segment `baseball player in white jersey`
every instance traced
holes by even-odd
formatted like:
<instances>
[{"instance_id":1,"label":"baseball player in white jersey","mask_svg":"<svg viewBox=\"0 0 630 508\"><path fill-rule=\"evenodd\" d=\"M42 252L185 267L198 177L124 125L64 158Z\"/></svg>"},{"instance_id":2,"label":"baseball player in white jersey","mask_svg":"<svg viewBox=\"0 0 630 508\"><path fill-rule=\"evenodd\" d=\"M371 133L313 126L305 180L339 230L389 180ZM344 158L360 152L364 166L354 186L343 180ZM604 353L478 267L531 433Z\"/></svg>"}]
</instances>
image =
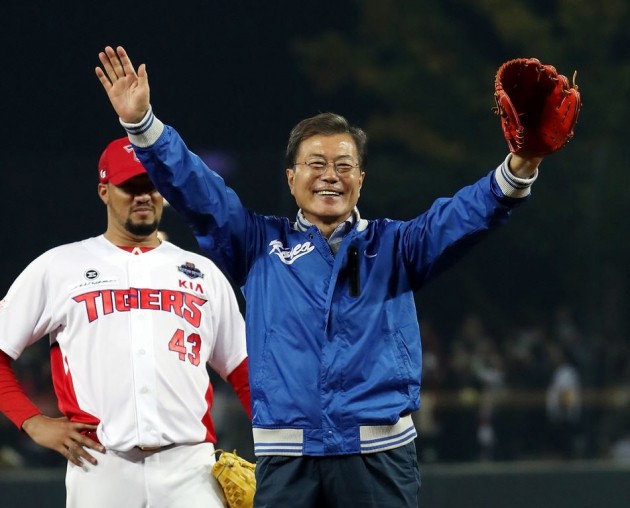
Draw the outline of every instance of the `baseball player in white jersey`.
<instances>
[{"instance_id":1,"label":"baseball player in white jersey","mask_svg":"<svg viewBox=\"0 0 630 508\"><path fill-rule=\"evenodd\" d=\"M219 486L211 474L216 436L210 414L213 396L207 365L232 384L250 418L251 413L244 325L232 287L211 261L158 238L158 227L164 204L125 137L110 143L100 159L98 192L108 211L107 231L101 236L53 248L33 261L18 277L0 303L0 410L38 444L56 450L69 460L66 477L67 507L112 508L222 507L225 502ZM63 419L44 416L23 391L10 364L29 346L47 335L50 341L53 382Z\"/></svg>"}]
</instances>

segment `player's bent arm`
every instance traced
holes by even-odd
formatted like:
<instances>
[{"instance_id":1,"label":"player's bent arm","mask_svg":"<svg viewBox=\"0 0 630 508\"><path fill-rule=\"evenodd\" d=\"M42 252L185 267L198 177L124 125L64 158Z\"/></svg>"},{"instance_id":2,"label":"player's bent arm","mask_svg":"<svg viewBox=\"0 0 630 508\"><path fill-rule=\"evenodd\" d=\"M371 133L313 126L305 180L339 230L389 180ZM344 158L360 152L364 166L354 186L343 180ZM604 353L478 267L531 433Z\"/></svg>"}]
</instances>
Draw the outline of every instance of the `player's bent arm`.
<instances>
[{"instance_id":1,"label":"player's bent arm","mask_svg":"<svg viewBox=\"0 0 630 508\"><path fill-rule=\"evenodd\" d=\"M248 358L246 358L228 375L227 380L230 384L237 395L247 414L250 419L252 418L251 399L250 389L248 381Z\"/></svg>"},{"instance_id":2,"label":"player's bent arm","mask_svg":"<svg viewBox=\"0 0 630 508\"><path fill-rule=\"evenodd\" d=\"M24 421L29 418L42 413L39 408L27 397L17 379L14 371L11 365L11 357L0 349L0 412L9 418L20 430Z\"/></svg>"},{"instance_id":3,"label":"player's bent arm","mask_svg":"<svg viewBox=\"0 0 630 508\"><path fill-rule=\"evenodd\" d=\"M95 430L97 426L78 423L71 423L65 418L50 418L43 415L39 409L27 396L18 381L11 365L11 358L5 352L0 350L0 411L4 414L19 428L38 444L56 451L76 465L81 465L81 460L87 460L95 465L97 460L86 452L84 446L99 451L104 451L103 447L88 437L83 435L80 431Z\"/></svg>"},{"instance_id":4,"label":"player's bent arm","mask_svg":"<svg viewBox=\"0 0 630 508\"><path fill-rule=\"evenodd\" d=\"M212 299L214 305L213 312L208 315L213 322L212 328L216 331L216 339L208 361L212 369L231 385L250 419L252 418L251 401L249 382L249 365L246 346L245 325L234 291L227 279L212 263L209 267L208 278L213 274L215 282L214 286L215 292Z\"/></svg>"}]
</instances>

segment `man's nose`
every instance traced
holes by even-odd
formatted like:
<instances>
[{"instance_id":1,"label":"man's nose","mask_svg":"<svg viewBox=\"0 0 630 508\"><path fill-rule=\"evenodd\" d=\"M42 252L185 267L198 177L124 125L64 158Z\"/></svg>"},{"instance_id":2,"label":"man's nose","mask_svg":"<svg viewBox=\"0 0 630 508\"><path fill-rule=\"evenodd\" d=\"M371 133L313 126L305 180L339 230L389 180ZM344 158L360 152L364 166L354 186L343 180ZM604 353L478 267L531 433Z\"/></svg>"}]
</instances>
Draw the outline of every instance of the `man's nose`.
<instances>
[{"instance_id":1,"label":"man's nose","mask_svg":"<svg viewBox=\"0 0 630 508\"><path fill-rule=\"evenodd\" d=\"M334 162L330 161L332 162L327 162L324 169L322 174L322 178L330 179L331 177L336 180L339 176Z\"/></svg>"},{"instance_id":2,"label":"man's nose","mask_svg":"<svg viewBox=\"0 0 630 508\"><path fill-rule=\"evenodd\" d=\"M134 200L143 202L152 200L151 199L151 192L147 190L148 191L139 191L135 193L134 194Z\"/></svg>"}]
</instances>

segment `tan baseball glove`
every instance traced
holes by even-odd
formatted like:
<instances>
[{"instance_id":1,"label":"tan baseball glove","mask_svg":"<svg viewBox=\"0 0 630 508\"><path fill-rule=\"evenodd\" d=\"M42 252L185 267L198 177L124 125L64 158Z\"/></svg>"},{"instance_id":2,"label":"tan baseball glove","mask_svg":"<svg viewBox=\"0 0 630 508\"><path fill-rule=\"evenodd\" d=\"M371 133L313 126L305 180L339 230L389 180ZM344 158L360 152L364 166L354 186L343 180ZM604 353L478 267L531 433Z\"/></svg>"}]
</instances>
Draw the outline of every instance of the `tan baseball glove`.
<instances>
[{"instance_id":1,"label":"tan baseball glove","mask_svg":"<svg viewBox=\"0 0 630 508\"><path fill-rule=\"evenodd\" d=\"M221 486L228 504L229 508L252 508L254 496L256 490L255 465L249 462L236 454L236 450L229 452L220 449L215 452L221 454L212 468L212 474L217 480Z\"/></svg>"}]
</instances>

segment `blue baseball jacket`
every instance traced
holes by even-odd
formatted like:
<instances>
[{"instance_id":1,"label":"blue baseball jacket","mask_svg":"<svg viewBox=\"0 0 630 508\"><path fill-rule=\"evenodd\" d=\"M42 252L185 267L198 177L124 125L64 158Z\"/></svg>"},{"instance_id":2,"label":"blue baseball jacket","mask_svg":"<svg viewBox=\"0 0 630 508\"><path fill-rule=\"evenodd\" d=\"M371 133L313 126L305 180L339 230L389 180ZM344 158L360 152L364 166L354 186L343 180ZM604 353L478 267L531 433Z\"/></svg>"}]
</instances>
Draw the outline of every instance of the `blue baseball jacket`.
<instances>
[{"instance_id":1,"label":"blue baseball jacket","mask_svg":"<svg viewBox=\"0 0 630 508\"><path fill-rule=\"evenodd\" d=\"M420 333L413 294L429 279L458 258L488 232L506 221L512 208L528 196L532 180L514 178L507 168L507 160L479 181L458 191L453 197L437 199L426 212L409 221L383 219L366 221L358 216L352 228L343 239L337 255L333 255L325 237L314 226L302 231L286 218L260 215L246 209L232 189L196 155L189 151L175 130L159 121L150 111L140 124L124 124L138 156L162 195L186 218L202 250L242 288L246 301L246 322L255 451L256 455L301 455L320 456L378 452L407 444L417 436L410 414L419 407L422 357Z\"/></svg>"}]
</instances>

